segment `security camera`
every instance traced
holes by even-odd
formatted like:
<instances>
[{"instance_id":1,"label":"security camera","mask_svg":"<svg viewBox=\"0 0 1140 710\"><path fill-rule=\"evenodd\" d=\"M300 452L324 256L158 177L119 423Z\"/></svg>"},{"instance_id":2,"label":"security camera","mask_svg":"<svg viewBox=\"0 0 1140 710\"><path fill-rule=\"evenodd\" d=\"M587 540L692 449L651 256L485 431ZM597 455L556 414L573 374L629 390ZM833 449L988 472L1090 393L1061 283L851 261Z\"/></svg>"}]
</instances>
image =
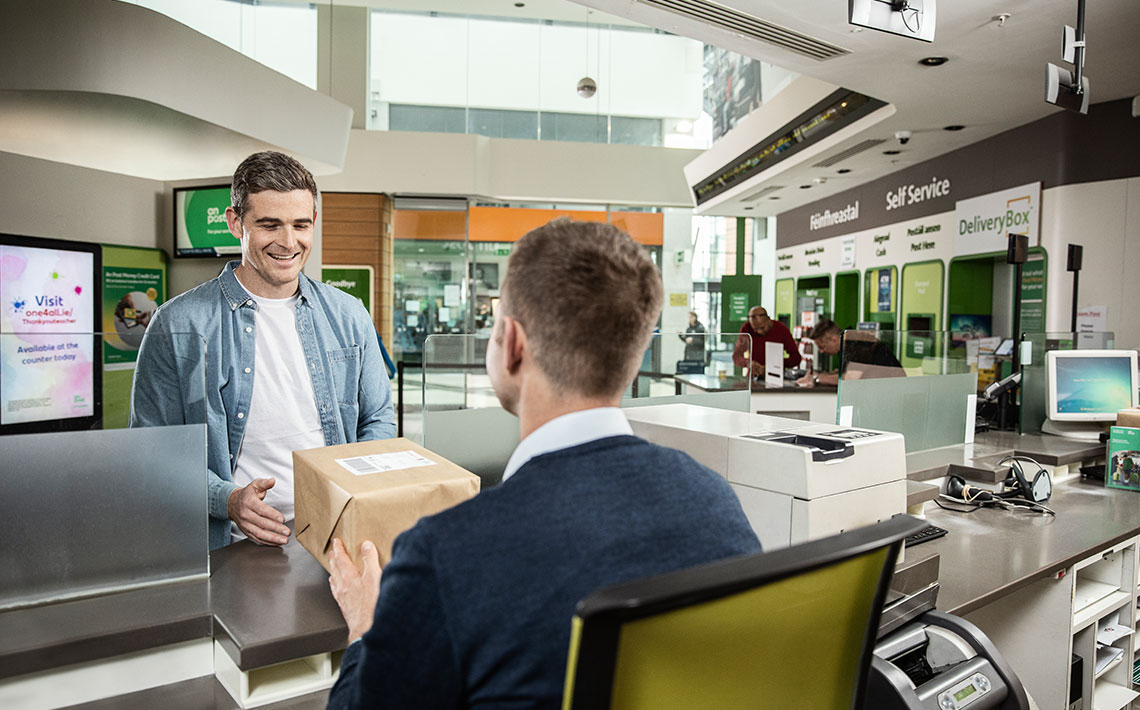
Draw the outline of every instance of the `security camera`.
<instances>
[{"instance_id":1,"label":"security camera","mask_svg":"<svg viewBox=\"0 0 1140 710\"><path fill-rule=\"evenodd\" d=\"M912 132L908 130L901 130L895 132L894 136L897 141L900 145L905 145L911 140Z\"/></svg>"},{"instance_id":2,"label":"security camera","mask_svg":"<svg viewBox=\"0 0 1140 710\"><path fill-rule=\"evenodd\" d=\"M580 79L577 84L577 92L579 96L585 99L591 98L595 93L597 89L596 82L591 78L587 76Z\"/></svg>"}]
</instances>

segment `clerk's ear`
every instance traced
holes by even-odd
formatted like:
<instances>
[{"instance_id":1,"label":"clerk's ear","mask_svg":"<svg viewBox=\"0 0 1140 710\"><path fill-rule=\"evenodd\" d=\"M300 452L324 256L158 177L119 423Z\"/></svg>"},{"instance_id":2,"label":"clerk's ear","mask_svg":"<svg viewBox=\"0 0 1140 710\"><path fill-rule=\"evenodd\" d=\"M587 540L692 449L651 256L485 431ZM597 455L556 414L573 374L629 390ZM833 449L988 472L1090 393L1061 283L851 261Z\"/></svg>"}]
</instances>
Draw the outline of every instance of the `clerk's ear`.
<instances>
[{"instance_id":1,"label":"clerk's ear","mask_svg":"<svg viewBox=\"0 0 1140 710\"><path fill-rule=\"evenodd\" d=\"M523 361L529 354L529 350L526 332L522 324L513 318L504 316L501 320L502 326L502 341L499 345L505 359L504 367L509 374L516 374Z\"/></svg>"}]
</instances>

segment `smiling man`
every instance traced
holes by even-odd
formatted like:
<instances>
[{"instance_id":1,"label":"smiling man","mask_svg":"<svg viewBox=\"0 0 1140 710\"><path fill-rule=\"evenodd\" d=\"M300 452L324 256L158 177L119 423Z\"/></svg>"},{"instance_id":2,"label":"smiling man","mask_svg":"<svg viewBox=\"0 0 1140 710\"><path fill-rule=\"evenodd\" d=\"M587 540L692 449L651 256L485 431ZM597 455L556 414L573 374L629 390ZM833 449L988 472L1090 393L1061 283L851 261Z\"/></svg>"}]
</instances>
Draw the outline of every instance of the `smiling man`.
<instances>
[{"instance_id":1,"label":"smiling man","mask_svg":"<svg viewBox=\"0 0 1140 710\"><path fill-rule=\"evenodd\" d=\"M297 161L276 151L251 154L234 172L227 226L241 245L242 261L228 263L219 276L167 302L154 313L140 349L132 393L131 427L205 422L208 426L208 460L211 550L244 536L267 545L283 545L291 532L286 523L293 518L292 450L395 436L390 387L371 318L357 299L305 276L301 271L312 250L318 191L312 175ZM204 398L199 384L205 379Z\"/></svg>"}]
</instances>

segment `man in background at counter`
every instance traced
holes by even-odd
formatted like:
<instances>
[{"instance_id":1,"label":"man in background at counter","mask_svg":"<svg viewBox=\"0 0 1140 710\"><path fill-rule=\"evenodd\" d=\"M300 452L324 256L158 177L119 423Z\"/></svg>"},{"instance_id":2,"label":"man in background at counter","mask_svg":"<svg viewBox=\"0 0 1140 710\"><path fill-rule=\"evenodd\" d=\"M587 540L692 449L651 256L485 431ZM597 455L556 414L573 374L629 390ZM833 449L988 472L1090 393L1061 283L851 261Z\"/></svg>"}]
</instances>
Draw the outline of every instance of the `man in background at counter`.
<instances>
[{"instance_id":1,"label":"man in background at counter","mask_svg":"<svg viewBox=\"0 0 1140 710\"><path fill-rule=\"evenodd\" d=\"M502 406L519 418L521 442L508 460L501 484L443 513L423 519L396 540L381 583L375 547L362 546L363 573L354 566L339 539L334 541L330 585L348 624L350 640L329 707L460 708L481 707L560 708L573 613L579 600L601 587L757 551L761 546L726 481L681 452L637 439L619 406L624 391L635 376L662 306L661 278L642 248L612 225L562 219L528 233L513 248L486 357L487 371Z\"/></svg>"},{"instance_id":2,"label":"man in background at counter","mask_svg":"<svg viewBox=\"0 0 1140 710\"><path fill-rule=\"evenodd\" d=\"M209 548L228 545L233 535L276 546L287 542L293 510L292 451L395 436L390 387L373 323L360 302L342 291L307 278L301 271L311 251L316 217L317 186L310 172L294 159L273 151L251 155L235 170L226 217L229 230L240 241L242 260L228 263L219 276L167 302L154 313L140 349L132 392L131 427L205 422L208 426Z\"/></svg>"},{"instance_id":3,"label":"man in background at counter","mask_svg":"<svg viewBox=\"0 0 1140 710\"><path fill-rule=\"evenodd\" d=\"M875 331L849 331L845 343L841 337L841 330L835 322L829 319L823 319L815 326L810 336L821 354L830 356L839 354L842 345L844 351L839 371L816 374L808 374L796 381L800 386L837 385L841 375L846 379L863 379L905 376L905 372L889 347L879 340Z\"/></svg>"},{"instance_id":4,"label":"man in background at counter","mask_svg":"<svg viewBox=\"0 0 1140 710\"><path fill-rule=\"evenodd\" d=\"M792 334L785 325L770 318L765 308L757 305L749 310L747 323L742 326L732 357L735 365L749 370L748 348L751 347L751 373L755 376L764 375L766 352L765 344L769 342L779 342L784 348L784 367L793 368L800 364L802 358ZM750 340L743 335L752 336Z\"/></svg>"}]
</instances>

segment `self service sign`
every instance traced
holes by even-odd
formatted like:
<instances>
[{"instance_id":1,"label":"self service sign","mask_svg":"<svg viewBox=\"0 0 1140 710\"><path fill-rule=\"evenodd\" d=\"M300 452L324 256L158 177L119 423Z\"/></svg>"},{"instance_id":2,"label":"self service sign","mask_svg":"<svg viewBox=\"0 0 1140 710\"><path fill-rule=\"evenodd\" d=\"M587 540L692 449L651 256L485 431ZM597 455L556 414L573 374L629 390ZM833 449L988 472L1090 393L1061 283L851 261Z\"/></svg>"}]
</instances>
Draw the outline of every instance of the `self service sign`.
<instances>
[{"instance_id":1,"label":"self service sign","mask_svg":"<svg viewBox=\"0 0 1140 710\"><path fill-rule=\"evenodd\" d=\"M955 255L959 256L1004 251L1008 248L1008 234L1026 235L1030 247L1039 246L1039 235L1041 183L1037 182L956 202L955 219L957 230L955 241Z\"/></svg>"}]
</instances>

